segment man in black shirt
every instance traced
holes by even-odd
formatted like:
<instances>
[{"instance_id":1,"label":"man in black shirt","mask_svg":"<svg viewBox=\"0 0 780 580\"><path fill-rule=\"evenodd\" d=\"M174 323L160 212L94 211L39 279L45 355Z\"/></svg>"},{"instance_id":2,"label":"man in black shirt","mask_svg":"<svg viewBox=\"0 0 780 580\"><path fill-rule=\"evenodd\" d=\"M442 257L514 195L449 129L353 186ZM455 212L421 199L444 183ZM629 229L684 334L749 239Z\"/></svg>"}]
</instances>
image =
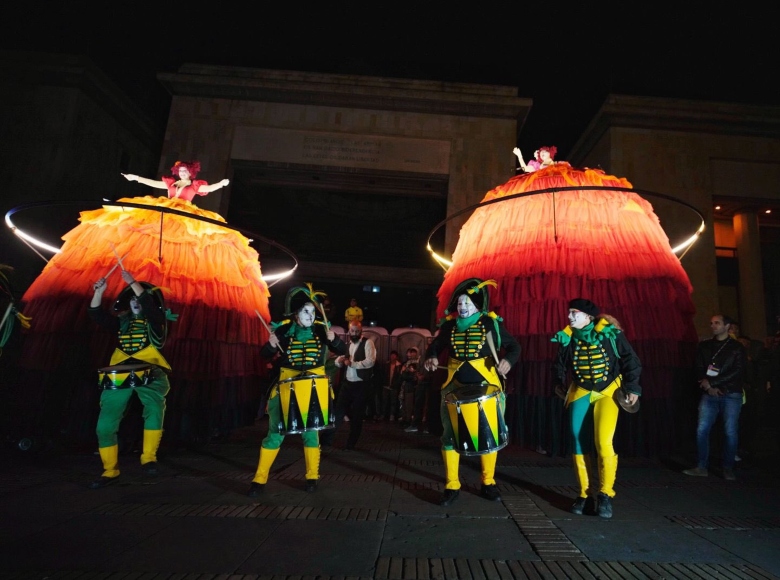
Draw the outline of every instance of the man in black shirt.
<instances>
[{"instance_id":1,"label":"man in black shirt","mask_svg":"<svg viewBox=\"0 0 780 580\"><path fill-rule=\"evenodd\" d=\"M699 412L697 430L697 467L683 471L684 474L692 476L708 476L708 472L710 431L719 414L723 417L725 440L722 463L723 469L723 477L728 480L736 479L733 470L738 444L738 424L743 398L743 392L747 362L745 347L729 335L734 320L720 314L711 318L710 326L713 338L700 342L697 348L695 370L699 388L703 391L699 406Z\"/></svg>"}]
</instances>

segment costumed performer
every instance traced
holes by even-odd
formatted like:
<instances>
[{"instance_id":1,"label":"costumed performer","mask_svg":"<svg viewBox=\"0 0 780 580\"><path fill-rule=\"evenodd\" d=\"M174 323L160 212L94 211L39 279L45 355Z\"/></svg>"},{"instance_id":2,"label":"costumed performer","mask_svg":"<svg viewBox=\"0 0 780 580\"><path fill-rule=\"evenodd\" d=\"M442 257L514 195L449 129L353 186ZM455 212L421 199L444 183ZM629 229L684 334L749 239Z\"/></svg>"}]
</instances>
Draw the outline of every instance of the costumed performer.
<instances>
[{"instance_id":1,"label":"costumed performer","mask_svg":"<svg viewBox=\"0 0 780 580\"><path fill-rule=\"evenodd\" d=\"M573 461L580 492L571 509L572 514L584 514L591 490L588 471L590 457L595 449L598 462L599 488L593 509L601 518L611 518L618 458L612 445L621 406L632 412L637 409L641 388L639 384L641 363L616 320L608 315L600 315L600 310L592 301L578 297L568 303L569 325L554 336L551 341L560 345L553 367L554 390L559 397L564 398L567 409L573 453ZM567 390L564 386L569 372L573 379Z\"/></svg>"},{"instance_id":2,"label":"costumed performer","mask_svg":"<svg viewBox=\"0 0 780 580\"><path fill-rule=\"evenodd\" d=\"M129 181L134 181L158 189L167 189L168 197L192 201L196 195L204 196L229 184L229 179L224 179L210 186L206 181L195 179L201 168L199 161L177 161L171 169L172 174L178 176L178 180L164 175L160 180L153 180L133 174L121 174Z\"/></svg>"},{"instance_id":3,"label":"costumed performer","mask_svg":"<svg viewBox=\"0 0 780 580\"><path fill-rule=\"evenodd\" d=\"M168 397L168 428L186 438L200 438L216 424L227 429L237 426L257 413L256 377L267 374L256 354L268 337L255 312L269 320L268 286L262 275L258 253L251 245L251 240L228 225L218 213L200 208L187 199L205 194L228 183L227 179L210 186L193 178L200 164L195 161L173 165L176 180L166 177L157 182L129 174L124 177L150 186L169 183L168 196L149 195L123 198L99 208L80 212L79 224L63 236L62 250L54 255L23 297L26 312L38 320L25 342L21 367L55 377L65 344L80 343L92 329L82 303L91 297L91 287L113 264L114 256L123 255L124 267L140 279L165 289L165 299L179 311L186 326L178 326L166 344L166 356L173 364L181 388L174 390ZM121 281L109 279L106 296L113 298L119 294ZM95 358L101 361L111 353L105 346L101 354L94 348ZM70 361L70 365L81 364L93 368L95 362ZM141 207L127 207L125 201Z\"/></svg>"},{"instance_id":4,"label":"costumed performer","mask_svg":"<svg viewBox=\"0 0 780 580\"><path fill-rule=\"evenodd\" d=\"M517 157L522 170L527 173L531 173L551 166L555 164L554 158L557 153L557 146L543 146L534 152L534 160L529 161L526 165L524 161L521 150L515 146L513 152Z\"/></svg>"},{"instance_id":5,"label":"costumed performer","mask_svg":"<svg viewBox=\"0 0 780 580\"><path fill-rule=\"evenodd\" d=\"M94 284L94 293L88 311L92 321L117 334L118 345L110 359L110 366L100 370L100 385L103 389L100 399L100 410L96 429L99 451L104 470L100 478L90 483L90 489L97 489L113 483L119 475L117 431L131 397L135 391L143 406L144 429L143 436L143 449L140 459L143 471L149 475L157 475L157 451L162 437L166 396L171 388L167 376L172 369L159 349L164 345L167 332L167 320L176 318L166 310L162 291L148 283L136 281L131 273L123 269L120 275L128 286L119 294L113 309L119 316L113 316L102 308L102 298L108 284L103 277Z\"/></svg>"},{"instance_id":6,"label":"costumed performer","mask_svg":"<svg viewBox=\"0 0 780 580\"><path fill-rule=\"evenodd\" d=\"M0 264L0 305L5 299L9 303L1 310L2 314L0 316L0 356L12 333L15 319L19 321L20 325L23 329L30 329L31 318L26 316L16 307L10 282L3 271L13 271L13 268L4 264Z\"/></svg>"},{"instance_id":7,"label":"costumed performer","mask_svg":"<svg viewBox=\"0 0 780 580\"><path fill-rule=\"evenodd\" d=\"M269 418L268 432L261 445L258 467L248 493L249 497L256 497L263 492L273 463L284 440L279 428L282 418L279 382L301 375L316 375L327 377L325 367L329 349L340 356L349 353L347 347L329 327L328 323L316 320L316 308L323 293L315 290L310 285L291 288L286 295L284 316L292 317L275 324L268 341L261 350L261 356L271 358L277 350L282 352L278 362L279 376L272 385L268 400L267 410ZM319 476L320 451L318 430L311 430L302 432L306 470L305 491L315 492Z\"/></svg>"},{"instance_id":8,"label":"costumed performer","mask_svg":"<svg viewBox=\"0 0 780 580\"><path fill-rule=\"evenodd\" d=\"M448 376L442 385L440 413L444 430L441 439L443 456L446 472L446 487L439 504L446 507L458 498L461 485L458 476L459 454L456 450L454 430L444 398L458 386L486 382L501 388L500 375L505 376L519 358L521 349L517 340L504 329L501 318L489 310L488 285L496 286L495 281L470 278L460 283L453 292L437 335L427 350L425 356L425 368L433 372L439 367L438 356L445 348L450 350L447 364ZM500 501L501 497L495 482L495 469L497 458L497 451L481 454L482 476L481 496L492 501ZM498 394L501 416L505 410L505 394L502 387ZM504 358L498 361L498 353L502 347L505 352Z\"/></svg>"}]
</instances>

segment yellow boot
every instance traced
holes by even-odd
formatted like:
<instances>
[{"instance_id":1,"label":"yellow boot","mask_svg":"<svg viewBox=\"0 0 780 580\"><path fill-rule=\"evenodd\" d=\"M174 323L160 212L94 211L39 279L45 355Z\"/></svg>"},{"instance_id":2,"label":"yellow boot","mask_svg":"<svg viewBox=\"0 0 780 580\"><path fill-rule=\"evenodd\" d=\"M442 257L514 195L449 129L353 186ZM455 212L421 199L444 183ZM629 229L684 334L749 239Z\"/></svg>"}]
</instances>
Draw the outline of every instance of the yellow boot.
<instances>
[{"instance_id":1,"label":"yellow boot","mask_svg":"<svg viewBox=\"0 0 780 580\"><path fill-rule=\"evenodd\" d=\"M100 478L91 482L88 487L91 489L98 489L110 484L121 474L118 468L118 444L112 446L99 448L99 452L102 462L104 470Z\"/></svg>"},{"instance_id":2,"label":"yellow boot","mask_svg":"<svg viewBox=\"0 0 780 580\"><path fill-rule=\"evenodd\" d=\"M481 495L485 498L491 501L501 501L501 497L494 480L496 461L497 463L497 452L481 455L482 479Z\"/></svg>"},{"instance_id":3,"label":"yellow boot","mask_svg":"<svg viewBox=\"0 0 780 580\"><path fill-rule=\"evenodd\" d=\"M263 447L261 447L258 467L254 478L253 482L263 485L267 483L269 476L270 469L279 452L279 449L270 449Z\"/></svg>"},{"instance_id":4,"label":"yellow boot","mask_svg":"<svg viewBox=\"0 0 780 580\"><path fill-rule=\"evenodd\" d=\"M158 473L157 464L157 453L163 432L162 430L144 430L143 437L143 450L140 459L141 464L144 472L151 475L155 475Z\"/></svg>"},{"instance_id":5,"label":"yellow boot","mask_svg":"<svg viewBox=\"0 0 780 580\"><path fill-rule=\"evenodd\" d=\"M579 454L572 455L572 458L579 489L579 497L584 498L588 497L589 487L589 479L588 464L589 462L585 455Z\"/></svg>"},{"instance_id":6,"label":"yellow boot","mask_svg":"<svg viewBox=\"0 0 780 580\"><path fill-rule=\"evenodd\" d=\"M445 490L440 501L440 505L447 506L457 499L461 485L459 481L459 454L453 450L442 450L442 456L444 461L446 473L446 483Z\"/></svg>"},{"instance_id":7,"label":"yellow boot","mask_svg":"<svg viewBox=\"0 0 780 580\"><path fill-rule=\"evenodd\" d=\"M572 457L579 488L579 495L575 500L570 510L573 514L582 515L585 509L586 501L588 497L589 487L589 479L588 468L589 458L581 454L574 454Z\"/></svg>"},{"instance_id":8,"label":"yellow boot","mask_svg":"<svg viewBox=\"0 0 780 580\"><path fill-rule=\"evenodd\" d=\"M598 496L598 502L597 513L599 517L607 519L611 518L613 514L612 499L615 495L614 487L616 476L618 457L615 453L614 455L607 457L599 457L600 490Z\"/></svg>"},{"instance_id":9,"label":"yellow boot","mask_svg":"<svg viewBox=\"0 0 780 580\"><path fill-rule=\"evenodd\" d=\"M600 493L605 495L611 498L615 496L614 486L616 479L616 475L618 460L617 454L610 457L599 457Z\"/></svg>"},{"instance_id":10,"label":"yellow boot","mask_svg":"<svg viewBox=\"0 0 780 580\"><path fill-rule=\"evenodd\" d=\"M319 468L321 452L320 447L304 447L304 456L306 467L306 485L305 490L308 492L314 492L316 489L319 476Z\"/></svg>"}]
</instances>

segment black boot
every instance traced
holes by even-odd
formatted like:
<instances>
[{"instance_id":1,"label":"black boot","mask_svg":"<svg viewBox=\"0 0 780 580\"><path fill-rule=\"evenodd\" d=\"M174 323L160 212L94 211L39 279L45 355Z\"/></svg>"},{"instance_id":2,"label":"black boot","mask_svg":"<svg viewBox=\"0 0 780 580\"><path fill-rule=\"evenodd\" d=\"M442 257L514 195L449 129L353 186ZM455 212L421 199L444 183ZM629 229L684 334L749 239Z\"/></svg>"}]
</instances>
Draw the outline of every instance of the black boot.
<instances>
[{"instance_id":1,"label":"black boot","mask_svg":"<svg viewBox=\"0 0 780 580\"><path fill-rule=\"evenodd\" d=\"M89 489L98 489L103 488L115 482L118 477L110 478L101 476L101 477L93 481L88 485Z\"/></svg>"},{"instance_id":2,"label":"black boot","mask_svg":"<svg viewBox=\"0 0 780 580\"><path fill-rule=\"evenodd\" d=\"M598 500L597 515L602 518L607 519L611 518L613 514L612 503L610 497L603 493L598 493Z\"/></svg>"},{"instance_id":3,"label":"black boot","mask_svg":"<svg viewBox=\"0 0 780 580\"><path fill-rule=\"evenodd\" d=\"M260 484L256 482L251 482L250 487L247 494L248 497L257 497L264 493L265 488L265 484Z\"/></svg>"},{"instance_id":4,"label":"black boot","mask_svg":"<svg viewBox=\"0 0 780 580\"><path fill-rule=\"evenodd\" d=\"M147 475L158 475L159 471L158 470L158 466L157 462L153 461L142 465L141 468L143 472Z\"/></svg>"},{"instance_id":5,"label":"black boot","mask_svg":"<svg viewBox=\"0 0 780 580\"><path fill-rule=\"evenodd\" d=\"M482 497L491 501L501 501L501 496L499 490L495 484L487 485L483 484L481 487L481 493Z\"/></svg>"},{"instance_id":6,"label":"black boot","mask_svg":"<svg viewBox=\"0 0 780 580\"><path fill-rule=\"evenodd\" d=\"M306 482L305 487L305 491L311 493L315 491L317 487L318 481L319 480L313 479L307 479Z\"/></svg>"},{"instance_id":7,"label":"black boot","mask_svg":"<svg viewBox=\"0 0 780 580\"><path fill-rule=\"evenodd\" d=\"M459 494L459 490L445 489L445 490L440 500L439 505L442 506L449 506L458 498Z\"/></svg>"},{"instance_id":8,"label":"black boot","mask_svg":"<svg viewBox=\"0 0 780 580\"><path fill-rule=\"evenodd\" d=\"M583 515L585 509L586 503L588 498L579 497L575 499L575 500L570 509L570 512L577 515Z\"/></svg>"}]
</instances>

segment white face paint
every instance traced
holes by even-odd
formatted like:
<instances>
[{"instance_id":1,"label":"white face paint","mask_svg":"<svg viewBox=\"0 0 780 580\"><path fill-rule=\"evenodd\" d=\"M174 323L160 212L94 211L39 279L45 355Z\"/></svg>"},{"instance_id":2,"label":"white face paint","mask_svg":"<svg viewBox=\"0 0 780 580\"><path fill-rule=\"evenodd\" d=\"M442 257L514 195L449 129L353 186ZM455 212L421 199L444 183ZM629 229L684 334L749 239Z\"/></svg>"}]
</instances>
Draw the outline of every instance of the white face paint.
<instances>
[{"instance_id":1,"label":"white face paint","mask_svg":"<svg viewBox=\"0 0 780 580\"><path fill-rule=\"evenodd\" d=\"M589 315L581 311L574 309L569 309L568 317L569 319L569 325L573 328L577 329L581 329L590 324L591 320Z\"/></svg>"},{"instance_id":2,"label":"white face paint","mask_svg":"<svg viewBox=\"0 0 780 580\"><path fill-rule=\"evenodd\" d=\"M467 318L478 312L476 307L471 300L469 296L464 294L458 297L457 308L458 316L461 318Z\"/></svg>"},{"instance_id":3,"label":"white face paint","mask_svg":"<svg viewBox=\"0 0 780 580\"><path fill-rule=\"evenodd\" d=\"M132 313L137 316L142 313L142 307L137 297L134 296L129 299L129 306Z\"/></svg>"},{"instance_id":4,"label":"white face paint","mask_svg":"<svg viewBox=\"0 0 780 580\"><path fill-rule=\"evenodd\" d=\"M301 326L305 328L311 327L313 325L315 318L315 306L311 303L306 303L301 310L297 313L297 323Z\"/></svg>"},{"instance_id":5,"label":"white face paint","mask_svg":"<svg viewBox=\"0 0 780 580\"><path fill-rule=\"evenodd\" d=\"M183 180L189 180L191 175L189 171L186 167L183 166L179 168L178 173L180 179Z\"/></svg>"}]
</instances>

